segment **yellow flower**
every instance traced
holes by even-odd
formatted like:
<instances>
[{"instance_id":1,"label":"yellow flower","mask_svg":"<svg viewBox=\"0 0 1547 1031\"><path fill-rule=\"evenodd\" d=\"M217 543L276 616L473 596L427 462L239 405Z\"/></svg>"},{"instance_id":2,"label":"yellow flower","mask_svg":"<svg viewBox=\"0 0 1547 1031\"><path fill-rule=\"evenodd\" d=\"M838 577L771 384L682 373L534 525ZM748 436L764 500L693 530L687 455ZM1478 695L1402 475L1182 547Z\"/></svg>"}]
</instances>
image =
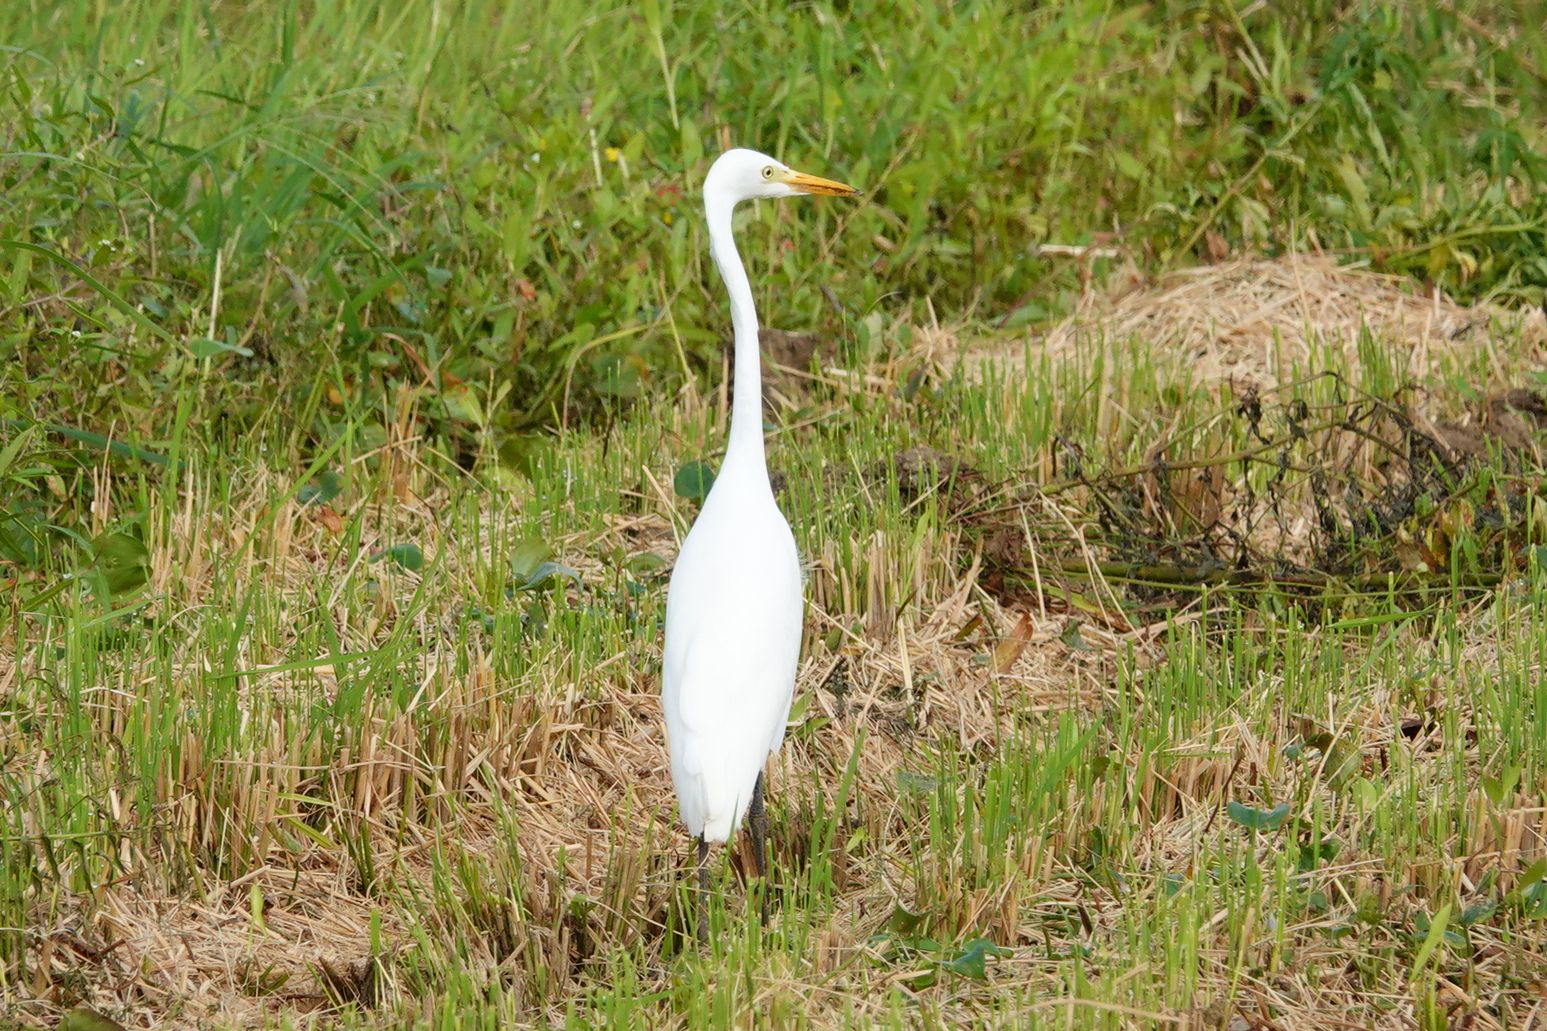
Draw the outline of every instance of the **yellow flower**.
<instances>
[{"instance_id":1,"label":"yellow flower","mask_svg":"<svg viewBox=\"0 0 1547 1031\"><path fill-rule=\"evenodd\" d=\"M673 221L673 216L672 212L668 211L662 214L663 222L667 225L671 225Z\"/></svg>"},{"instance_id":2,"label":"yellow flower","mask_svg":"<svg viewBox=\"0 0 1547 1031\"><path fill-rule=\"evenodd\" d=\"M621 152L618 148L612 147L607 147L604 151L605 158L610 162L616 163L621 158Z\"/></svg>"}]
</instances>

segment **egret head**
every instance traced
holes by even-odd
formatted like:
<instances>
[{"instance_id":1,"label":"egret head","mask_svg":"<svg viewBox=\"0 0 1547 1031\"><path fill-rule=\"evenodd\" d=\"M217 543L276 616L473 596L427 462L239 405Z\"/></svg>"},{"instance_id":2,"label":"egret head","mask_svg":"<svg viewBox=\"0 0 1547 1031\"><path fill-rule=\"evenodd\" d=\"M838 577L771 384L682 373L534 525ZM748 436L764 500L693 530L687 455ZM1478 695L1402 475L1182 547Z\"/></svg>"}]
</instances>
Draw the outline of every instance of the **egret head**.
<instances>
[{"instance_id":1,"label":"egret head","mask_svg":"<svg viewBox=\"0 0 1547 1031\"><path fill-rule=\"evenodd\" d=\"M773 158L753 150L737 148L724 152L711 167L705 181L704 190L706 204L717 207L716 202L732 206L744 200L787 197L808 194L838 196L851 196L859 192L854 188L842 183L795 171Z\"/></svg>"}]
</instances>

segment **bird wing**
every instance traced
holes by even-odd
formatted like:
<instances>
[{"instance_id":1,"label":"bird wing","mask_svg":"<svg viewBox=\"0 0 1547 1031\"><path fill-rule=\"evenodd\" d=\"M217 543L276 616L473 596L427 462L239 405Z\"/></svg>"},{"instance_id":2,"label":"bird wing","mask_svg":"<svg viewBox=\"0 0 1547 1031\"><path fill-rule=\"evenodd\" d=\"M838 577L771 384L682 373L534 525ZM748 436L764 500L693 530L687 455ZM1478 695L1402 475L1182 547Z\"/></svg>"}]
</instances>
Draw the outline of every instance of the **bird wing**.
<instances>
[{"instance_id":1,"label":"bird wing","mask_svg":"<svg viewBox=\"0 0 1547 1031\"><path fill-rule=\"evenodd\" d=\"M733 520L720 527L706 508L680 553L669 589L663 676L663 697L673 774L683 818L691 833L716 841L727 840L741 819L768 754L780 745L792 700L801 633L801 586L797 553L787 525L774 508L775 522Z\"/></svg>"}]
</instances>

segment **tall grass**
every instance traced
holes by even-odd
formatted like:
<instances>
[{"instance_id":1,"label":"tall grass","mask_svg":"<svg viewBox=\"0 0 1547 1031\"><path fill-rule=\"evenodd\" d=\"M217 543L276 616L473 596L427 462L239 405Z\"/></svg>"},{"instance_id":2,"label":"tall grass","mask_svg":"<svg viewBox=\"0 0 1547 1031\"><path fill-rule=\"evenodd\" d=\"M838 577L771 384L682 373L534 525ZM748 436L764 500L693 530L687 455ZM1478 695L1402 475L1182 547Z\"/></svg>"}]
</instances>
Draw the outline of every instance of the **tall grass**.
<instances>
[{"instance_id":1,"label":"tall grass","mask_svg":"<svg viewBox=\"0 0 1547 1031\"><path fill-rule=\"evenodd\" d=\"M1113 378L1111 354L1013 379L944 382L904 400L876 388L818 387L808 402L832 415L772 435L770 457L811 572L809 653L788 747L774 774L774 920L763 928L733 860L717 864L713 946L701 953L687 943L681 857L653 712L663 567L692 503L663 486L721 422L714 408L649 401L600 434L571 434L532 454L518 477L471 476L417 443L360 448L363 413L318 464L279 414L246 438L213 436L155 477L118 473L98 487L97 518L142 542L145 584L29 576L10 592L3 726L5 807L0 989L35 1016L78 998L130 1024L161 1011L109 989L160 952L163 925L192 942L194 972L223 1002L215 1023L327 1005L353 1026L529 1024L731 1027L758 1020L815 1025L945 1026L963 1021L1128 1028L1186 1014L1384 1012L1436 1024L1449 984L1485 985L1500 1019L1523 1019L1522 977L1542 955L1538 811L1544 774L1541 563L1487 599L1314 610L1278 593L1220 593L1135 640L1109 639L1096 618L1032 649L1048 666L1001 666L1002 638L972 625L1000 611L985 597L959 608L967 551L948 505L902 492L893 471L899 447L927 444L988 467L1002 448L993 413L1029 411L1114 465L1135 461L1164 425L1210 425L1222 402L1165 357L1120 350L1128 375ZM1124 434L1103 433L1097 390L1133 417ZM47 935L84 943L68 962L41 946ZM126 958L91 961L111 932ZM222 974L197 960L219 951Z\"/></svg>"},{"instance_id":2,"label":"tall grass","mask_svg":"<svg viewBox=\"0 0 1547 1031\"><path fill-rule=\"evenodd\" d=\"M607 9L552 2L521 13L500 3L415 1L387 11L365 5L148 3L113 11L96 2L9 4L0 25L10 43L0 90L7 297L0 332L18 354L6 395L23 397L18 372L92 385L70 399L32 396L20 415L168 435L151 402L171 383L195 389L202 416L249 421L283 388L290 404L320 361L338 395L365 399L395 385L434 385L433 422L465 448L487 423L508 432L614 406L703 370L725 327L716 281L704 265L694 185L724 143L754 145L863 184L866 203L803 214L768 207L745 230L768 324L841 333L876 309L1033 323L1065 307L1079 272L1036 248L1111 235L1143 267L1247 249L1327 248L1420 276L1454 292L1540 301L1543 285L1541 4L1508 21L1482 6L1414 9L1372 4L1123 6L1077 0L1027 12L1008 4L700 8L655 4ZM320 411L306 429L326 433Z\"/></svg>"}]
</instances>

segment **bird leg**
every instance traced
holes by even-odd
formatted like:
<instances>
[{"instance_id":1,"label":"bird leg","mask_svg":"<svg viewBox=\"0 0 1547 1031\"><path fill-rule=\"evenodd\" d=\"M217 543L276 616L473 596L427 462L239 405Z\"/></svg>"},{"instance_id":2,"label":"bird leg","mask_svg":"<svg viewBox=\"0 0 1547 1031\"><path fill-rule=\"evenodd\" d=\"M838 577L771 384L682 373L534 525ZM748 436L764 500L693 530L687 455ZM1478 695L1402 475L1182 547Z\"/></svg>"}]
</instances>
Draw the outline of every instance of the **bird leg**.
<instances>
[{"instance_id":1,"label":"bird leg","mask_svg":"<svg viewBox=\"0 0 1547 1031\"><path fill-rule=\"evenodd\" d=\"M708 941L708 895L709 891L708 844L704 836L700 835L697 839L698 864L697 922L696 933L697 939L701 944Z\"/></svg>"},{"instance_id":2,"label":"bird leg","mask_svg":"<svg viewBox=\"0 0 1547 1031\"><path fill-rule=\"evenodd\" d=\"M751 836L754 855L754 867L760 882L759 888L761 919L766 924L768 916L766 843L767 839L767 819L764 801L764 775L761 771L758 775L748 812L748 825Z\"/></svg>"},{"instance_id":3,"label":"bird leg","mask_svg":"<svg viewBox=\"0 0 1547 1031\"><path fill-rule=\"evenodd\" d=\"M758 878L766 878L766 860L765 849L767 829L767 820L764 802L764 774L759 772L748 810L748 824L751 835L754 855L754 867Z\"/></svg>"}]
</instances>

